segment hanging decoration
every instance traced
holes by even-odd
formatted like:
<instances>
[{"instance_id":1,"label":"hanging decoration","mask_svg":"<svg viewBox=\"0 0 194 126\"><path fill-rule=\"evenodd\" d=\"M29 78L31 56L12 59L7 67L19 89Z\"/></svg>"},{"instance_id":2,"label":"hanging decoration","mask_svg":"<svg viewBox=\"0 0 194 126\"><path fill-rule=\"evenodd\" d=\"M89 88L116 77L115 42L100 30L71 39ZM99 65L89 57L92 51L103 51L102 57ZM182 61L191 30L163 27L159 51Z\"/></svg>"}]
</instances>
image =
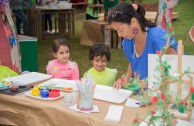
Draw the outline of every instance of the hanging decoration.
<instances>
[{"instance_id":1,"label":"hanging decoration","mask_svg":"<svg viewBox=\"0 0 194 126\"><path fill-rule=\"evenodd\" d=\"M158 15L158 19L157 21L158 25L167 30L171 27L172 15L172 8L177 5L178 1L179 0L159 0L159 6Z\"/></svg>"},{"instance_id":2,"label":"hanging decoration","mask_svg":"<svg viewBox=\"0 0 194 126\"><path fill-rule=\"evenodd\" d=\"M5 26L6 25L7 27L8 22L7 17L4 12L1 12L1 19Z\"/></svg>"},{"instance_id":3,"label":"hanging decoration","mask_svg":"<svg viewBox=\"0 0 194 126\"><path fill-rule=\"evenodd\" d=\"M5 7L9 1L10 0L0 0L0 4L4 5Z\"/></svg>"},{"instance_id":4,"label":"hanging decoration","mask_svg":"<svg viewBox=\"0 0 194 126\"><path fill-rule=\"evenodd\" d=\"M21 59L19 47L19 42L18 44L16 37L17 39L15 28L14 22L13 22L10 10L9 4L9 0L0 0L0 31L1 35L0 40L1 44L0 49L0 54L1 64L8 67L13 70L17 72L21 72Z\"/></svg>"}]
</instances>

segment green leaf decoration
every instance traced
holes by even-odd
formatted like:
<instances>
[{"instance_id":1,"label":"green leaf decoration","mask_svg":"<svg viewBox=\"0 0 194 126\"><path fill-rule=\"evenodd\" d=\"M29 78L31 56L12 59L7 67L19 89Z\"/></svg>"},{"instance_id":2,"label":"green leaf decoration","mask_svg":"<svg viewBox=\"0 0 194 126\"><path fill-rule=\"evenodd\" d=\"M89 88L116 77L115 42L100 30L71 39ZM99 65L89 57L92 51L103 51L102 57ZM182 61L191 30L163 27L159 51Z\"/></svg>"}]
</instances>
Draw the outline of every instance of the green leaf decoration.
<instances>
[{"instance_id":1,"label":"green leaf decoration","mask_svg":"<svg viewBox=\"0 0 194 126\"><path fill-rule=\"evenodd\" d=\"M162 7L162 10L166 10L167 8L167 3L164 3Z\"/></svg>"},{"instance_id":2,"label":"green leaf decoration","mask_svg":"<svg viewBox=\"0 0 194 126\"><path fill-rule=\"evenodd\" d=\"M166 26L167 30L171 27L171 24L168 22L166 22Z\"/></svg>"}]
</instances>

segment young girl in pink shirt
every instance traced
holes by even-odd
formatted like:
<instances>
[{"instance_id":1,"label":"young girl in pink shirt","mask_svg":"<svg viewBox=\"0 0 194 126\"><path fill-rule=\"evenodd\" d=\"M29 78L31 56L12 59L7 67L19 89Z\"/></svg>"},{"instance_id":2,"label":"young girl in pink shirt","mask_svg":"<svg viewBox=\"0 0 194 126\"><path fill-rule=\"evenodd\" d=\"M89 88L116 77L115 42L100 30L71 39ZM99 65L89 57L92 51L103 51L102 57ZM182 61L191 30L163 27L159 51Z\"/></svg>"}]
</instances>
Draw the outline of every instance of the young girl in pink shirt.
<instances>
[{"instance_id":1,"label":"young girl in pink shirt","mask_svg":"<svg viewBox=\"0 0 194 126\"><path fill-rule=\"evenodd\" d=\"M47 67L46 66L47 73L51 75L55 78L57 78L69 80L79 80L79 72L77 63L69 60L70 56L70 46L68 42L64 39L62 38L58 38L52 42L52 49L54 57L56 57L56 59L49 61Z\"/></svg>"}]
</instances>

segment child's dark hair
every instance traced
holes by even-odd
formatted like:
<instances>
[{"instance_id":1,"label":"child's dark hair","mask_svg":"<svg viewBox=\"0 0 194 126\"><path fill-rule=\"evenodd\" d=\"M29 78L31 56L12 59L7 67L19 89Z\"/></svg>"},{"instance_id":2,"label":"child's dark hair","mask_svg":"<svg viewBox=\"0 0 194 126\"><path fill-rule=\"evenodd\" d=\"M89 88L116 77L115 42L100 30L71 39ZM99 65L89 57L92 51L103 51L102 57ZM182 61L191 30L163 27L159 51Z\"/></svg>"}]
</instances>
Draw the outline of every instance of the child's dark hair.
<instances>
[{"instance_id":1,"label":"child's dark hair","mask_svg":"<svg viewBox=\"0 0 194 126\"><path fill-rule=\"evenodd\" d=\"M108 62L109 62L111 58L110 49L109 47L104 44L100 43L97 43L95 44L90 48L89 53L89 58L91 61L95 58L93 57L99 56L103 56L101 57L105 56L106 57Z\"/></svg>"},{"instance_id":2,"label":"child's dark hair","mask_svg":"<svg viewBox=\"0 0 194 126\"><path fill-rule=\"evenodd\" d=\"M67 42L65 38L58 38L54 40L53 39L52 46L52 50L54 53L58 53L57 52L59 48L59 47L63 45L63 46L67 46L69 49L70 51L70 46L68 42Z\"/></svg>"},{"instance_id":3,"label":"child's dark hair","mask_svg":"<svg viewBox=\"0 0 194 126\"><path fill-rule=\"evenodd\" d=\"M109 23L112 23L114 20L114 22L118 22L130 24L133 17L137 19L141 27L142 31L146 31L146 27L152 27L157 26L153 23L152 23L145 18L145 11L142 5L138 5L137 3L138 8L136 11L133 6L131 4L125 3L121 3L119 4L118 4L109 11L108 20Z\"/></svg>"}]
</instances>

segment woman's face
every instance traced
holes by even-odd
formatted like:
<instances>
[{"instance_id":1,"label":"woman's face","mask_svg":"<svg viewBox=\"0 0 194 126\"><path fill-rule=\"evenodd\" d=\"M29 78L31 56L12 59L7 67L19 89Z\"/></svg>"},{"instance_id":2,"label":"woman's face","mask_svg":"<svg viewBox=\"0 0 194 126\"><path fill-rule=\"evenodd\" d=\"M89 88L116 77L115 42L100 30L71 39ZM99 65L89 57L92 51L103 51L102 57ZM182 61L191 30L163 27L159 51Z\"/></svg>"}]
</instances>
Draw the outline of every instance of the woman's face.
<instances>
[{"instance_id":1,"label":"woman's face","mask_svg":"<svg viewBox=\"0 0 194 126\"><path fill-rule=\"evenodd\" d=\"M134 35L132 31L133 29L131 26L131 25L124 23L116 22L112 22L111 25L113 29L117 31L119 37L121 37L125 38L130 39L134 38Z\"/></svg>"}]
</instances>

